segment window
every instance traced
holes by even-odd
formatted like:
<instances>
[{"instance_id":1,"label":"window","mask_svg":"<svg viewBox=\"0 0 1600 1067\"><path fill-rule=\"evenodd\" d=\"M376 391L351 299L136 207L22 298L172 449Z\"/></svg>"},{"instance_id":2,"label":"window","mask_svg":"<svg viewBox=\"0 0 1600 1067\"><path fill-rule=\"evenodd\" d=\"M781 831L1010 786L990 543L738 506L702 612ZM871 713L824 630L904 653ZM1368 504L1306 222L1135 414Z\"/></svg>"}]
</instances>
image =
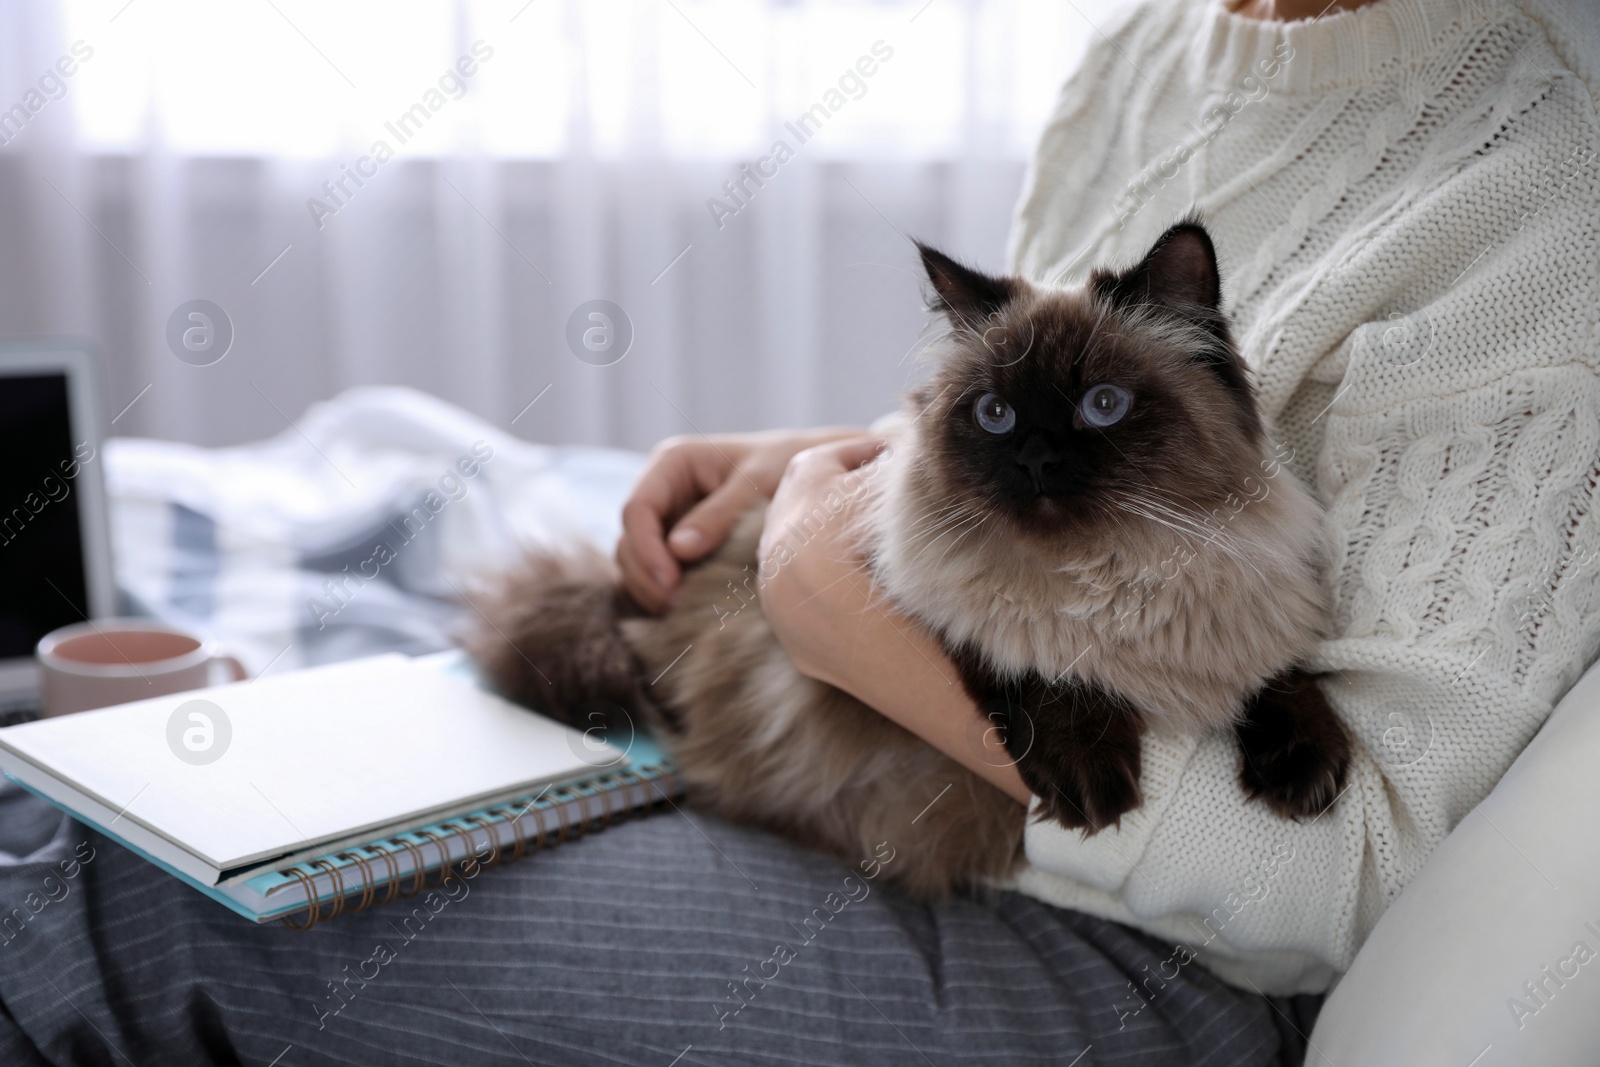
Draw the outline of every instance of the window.
<instances>
[{"instance_id":1,"label":"window","mask_svg":"<svg viewBox=\"0 0 1600 1067\"><path fill-rule=\"evenodd\" d=\"M137 152L157 144L179 154L321 158L368 150L379 139L413 156L464 153L517 158L656 156L725 159L763 155L784 129L826 98L838 103L815 149L819 156L945 158L970 152L1020 158L1028 153L1062 80L1118 0L1028 0L980 4L945 0L881 3L751 3L747 0L466 0L454 5L416 0L287 0L218 4L210 0L135 0L119 10L99 0L64 0L64 43L82 40L95 50L69 86L81 146L103 153Z\"/></svg>"}]
</instances>

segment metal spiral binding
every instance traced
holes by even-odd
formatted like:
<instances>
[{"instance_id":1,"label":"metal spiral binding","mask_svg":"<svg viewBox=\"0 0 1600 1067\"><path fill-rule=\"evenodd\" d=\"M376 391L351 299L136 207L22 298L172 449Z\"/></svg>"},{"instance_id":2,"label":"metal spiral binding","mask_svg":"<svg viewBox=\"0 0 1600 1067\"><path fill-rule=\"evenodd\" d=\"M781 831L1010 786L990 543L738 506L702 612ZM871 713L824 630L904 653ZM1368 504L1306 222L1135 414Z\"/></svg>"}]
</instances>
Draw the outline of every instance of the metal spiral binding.
<instances>
[{"instance_id":1,"label":"metal spiral binding","mask_svg":"<svg viewBox=\"0 0 1600 1067\"><path fill-rule=\"evenodd\" d=\"M347 912L359 912L416 895L428 887L428 876L436 870L439 879L434 888L444 885L450 875L474 868L469 876L491 868L626 821L636 812L660 811L671 800L656 779L648 779L629 768L585 784L594 791L588 794L576 785L564 786L549 794L549 804L538 809L530 805L519 811L506 804L487 809L485 815L467 815L439 823L451 831L443 835L425 828L414 833L438 849L441 859L435 868L424 867L422 850L414 841L398 836L288 867L281 872L298 880L309 900L304 914L283 916L280 921L293 930L305 931ZM343 869L334 861L349 861L361 869L362 888L346 888ZM314 877L325 872L333 882L333 897L325 902L317 900ZM409 888L403 888L397 850L404 849L413 860ZM514 841L509 855L502 849L496 828L509 823ZM488 858L480 861L473 835L481 829L487 837ZM537 830L531 843L521 821L531 814ZM451 859L451 843L459 838L465 851L461 859ZM633 805L629 795L638 786L645 793L642 803ZM376 877L373 857L383 860L385 874ZM546 823L547 813L556 820L554 840ZM576 811L570 818L562 813L570 804ZM598 812L591 810L591 799L599 806ZM377 900L379 887L386 892Z\"/></svg>"},{"instance_id":2,"label":"metal spiral binding","mask_svg":"<svg viewBox=\"0 0 1600 1067\"><path fill-rule=\"evenodd\" d=\"M348 857L354 861L362 871L363 881L363 892L361 901L353 910L362 911L369 907L375 894L376 887L370 863L367 859L356 853L343 853L340 858Z\"/></svg>"}]
</instances>

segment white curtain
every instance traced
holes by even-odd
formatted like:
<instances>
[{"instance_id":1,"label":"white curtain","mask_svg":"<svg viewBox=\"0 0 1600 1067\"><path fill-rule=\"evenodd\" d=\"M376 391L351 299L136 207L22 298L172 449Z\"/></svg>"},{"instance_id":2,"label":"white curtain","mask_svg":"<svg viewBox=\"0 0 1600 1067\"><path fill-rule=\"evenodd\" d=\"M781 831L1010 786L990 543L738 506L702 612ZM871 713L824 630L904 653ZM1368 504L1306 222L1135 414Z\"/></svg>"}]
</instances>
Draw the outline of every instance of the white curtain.
<instances>
[{"instance_id":1,"label":"white curtain","mask_svg":"<svg viewBox=\"0 0 1600 1067\"><path fill-rule=\"evenodd\" d=\"M311 402L357 384L405 384L429 391L531 440L643 447L671 433L870 420L915 374L913 351L925 322L912 236L997 269L1027 156L1061 80L1109 17L1115 0L831 4L616 0L489 0L455 3L10 0L0 10L0 336L86 335L106 353L111 431L221 445L277 434ZM620 307L633 336L626 356L612 363L625 322L588 316L596 299ZM170 342L173 315L192 338L200 352ZM209 363L231 325L227 355Z\"/></svg>"}]
</instances>

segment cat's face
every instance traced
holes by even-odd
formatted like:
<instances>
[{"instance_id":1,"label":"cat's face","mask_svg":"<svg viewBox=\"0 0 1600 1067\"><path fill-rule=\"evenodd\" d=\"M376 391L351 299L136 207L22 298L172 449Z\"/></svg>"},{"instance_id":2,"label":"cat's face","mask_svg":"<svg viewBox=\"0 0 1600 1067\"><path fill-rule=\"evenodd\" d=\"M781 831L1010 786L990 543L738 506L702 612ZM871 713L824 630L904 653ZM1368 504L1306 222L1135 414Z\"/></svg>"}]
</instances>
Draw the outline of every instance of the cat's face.
<instances>
[{"instance_id":1,"label":"cat's face","mask_svg":"<svg viewBox=\"0 0 1600 1067\"><path fill-rule=\"evenodd\" d=\"M1004 517L1027 538L1110 538L1137 533L1171 541L1179 527L1193 535L1197 521L1258 469L1262 430L1243 362L1233 345L1222 313L1216 263L1210 238L1196 222L1170 229L1139 265L1125 272L1098 271L1080 291L1047 291L1020 279L983 276L926 247L921 252L941 310L951 321L952 334L940 344L937 372L916 394L932 487L950 503Z\"/></svg>"}]
</instances>

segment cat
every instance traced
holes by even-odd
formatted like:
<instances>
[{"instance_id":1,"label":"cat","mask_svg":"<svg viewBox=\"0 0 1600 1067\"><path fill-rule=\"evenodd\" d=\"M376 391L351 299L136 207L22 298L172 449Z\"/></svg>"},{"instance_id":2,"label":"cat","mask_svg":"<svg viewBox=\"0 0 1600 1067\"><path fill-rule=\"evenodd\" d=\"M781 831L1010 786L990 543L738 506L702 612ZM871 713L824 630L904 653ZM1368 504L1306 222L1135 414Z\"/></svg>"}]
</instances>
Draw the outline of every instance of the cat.
<instances>
[{"instance_id":1,"label":"cat","mask_svg":"<svg viewBox=\"0 0 1600 1067\"><path fill-rule=\"evenodd\" d=\"M1036 799L1032 815L1094 835L1140 805L1141 736L1148 730L1180 735L1234 732L1244 791L1287 819L1317 815L1339 796L1350 740L1303 663L1326 622L1326 537L1316 501L1273 461L1246 365L1231 339L1212 238L1192 216L1171 227L1133 268L1094 270L1080 289L1047 289L1018 277L984 275L925 245L917 245L947 332L929 347L932 376L909 392L886 453L855 476L860 487L845 519L819 507L814 521L849 521L878 593L939 638L973 699ZM468 643L483 671L506 694L576 726L622 730L637 717L671 750L697 808L775 832L851 864L889 841L894 882L919 899L1006 879L1019 867L1026 810L986 780L843 692L797 672L755 603L757 586L781 560L757 561L765 505L745 515L724 547L686 574L668 615L647 616L621 590L615 565L595 549L533 556L478 605L483 621Z\"/></svg>"}]
</instances>

